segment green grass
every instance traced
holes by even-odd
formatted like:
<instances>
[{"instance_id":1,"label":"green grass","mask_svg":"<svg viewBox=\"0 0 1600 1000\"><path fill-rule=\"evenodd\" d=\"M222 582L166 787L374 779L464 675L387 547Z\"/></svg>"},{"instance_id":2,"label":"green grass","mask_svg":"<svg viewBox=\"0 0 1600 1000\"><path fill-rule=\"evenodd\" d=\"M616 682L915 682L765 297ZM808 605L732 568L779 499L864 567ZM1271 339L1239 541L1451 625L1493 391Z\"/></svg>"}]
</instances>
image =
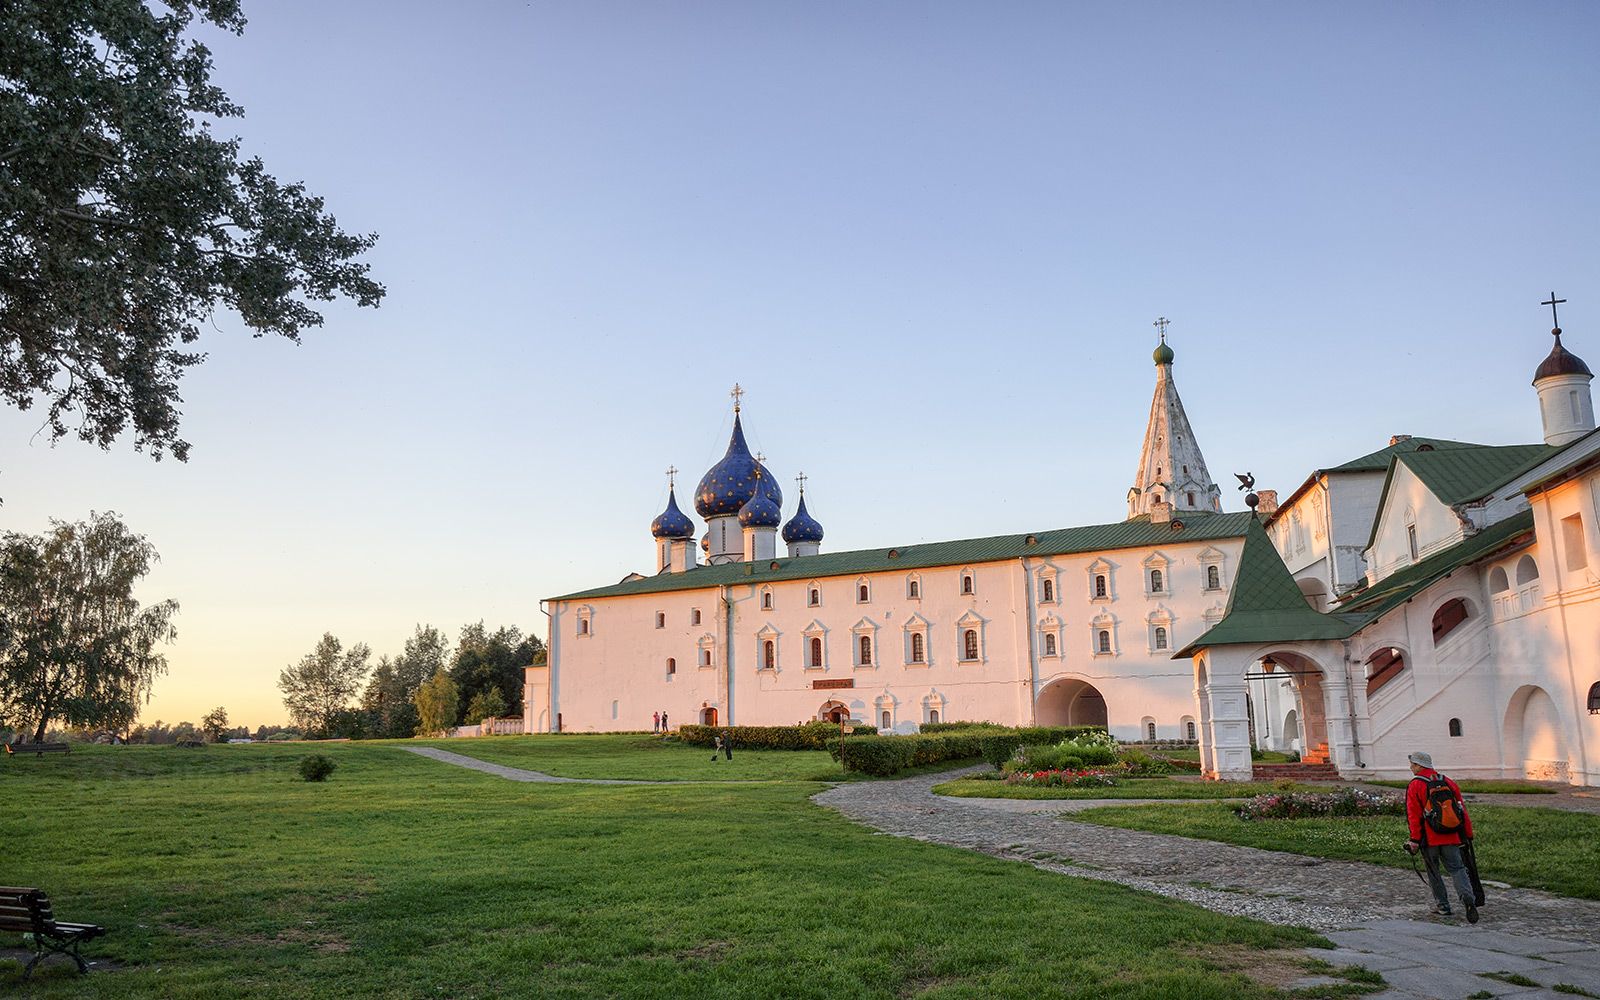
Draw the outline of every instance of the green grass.
<instances>
[{"instance_id":1,"label":"green grass","mask_svg":"<svg viewBox=\"0 0 1600 1000\"><path fill-rule=\"evenodd\" d=\"M1204 955L1216 947L1282 961L1271 949L1327 944L1308 932L1225 916L1165 898L904 838L880 837L807 800L816 783L607 786L516 783L436 762L380 744L259 745L199 749L91 747L67 757L3 760L5 808L0 817L8 882L44 887L63 919L99 922L111 929L87 953L122 968L81 978L52 963L24 987L18 963L0 962L0 995L43 998L398 998L589 997L805 998L926 996L931 1000L998 997L1227 998L1277 995ZM339 764L326 783L298 781L297 762L316 751ZM570 761L534 746L551 769L598 767L575 743Z\"/></svg>"},{"instance_id":2,"label":"green grass","mask_svg":"<svg viewBox=\"0 0 1600 1000\"><path fill-rule=\"evenodd\" d=\"M1200 752L1198 748L1175 750L1150 751L1153 755L1172 759L1199 762L1200 758ZM1260 751L1256 763L1279 763L1286 762L1290 759L1287 754L1273 751Z\"/></svg>"},{"instance_id":3,"label":"green grass","mask_svg":"<svg viewBox=\"0 0 1600 1000\"><path fill-rule=\"evenodd\" d=\"M459 739L397 741L395 745L432 746L488 762L533 770L561 777L604 778L662 781L779 780L845 780L839 764L825 751L746 750L735 745L731 762L720 755L713 764L710 750L652 734L557 735L501 736Z\"/></svg>"},{"instance_id":4,"label":"green grass","mask_svg":"<svg viewBox=\"0 0 1600 1000\"><path fill-rule=\"evenodd\" d=\"M1007 784L1001 781L962 778L934 786L932 790L935 794L976 798L1047 799L1194 799L1243 798L1279 790L1273 782L1247 782L1187 781L1164 778L1128 779L1116 785L1091 788L1041 788ZM1301 791L1328 791L1331 786L1313 785L1296 783L1293 789Z\"/></svg>"},{"instance_id":5,"label":"green grass","mask_svg":"<svg viewBox=\"0 0 1600 1000\"><path fill-rule=\"evenodd\" d=\"M1464 794L1555 794L1556 789L1539 785L1524 781L1506 780L1462 779L1455 782ZM1396 788L1407 788L1410 781L1373 780L1364 783L1368 784Z\"/></svg>"},{"instance_id":6,"label":"green grass","mask_svg":"<svg viewBox=\"0 0 1600 1000\"><path fill-rule=\"evenodd\" d=\"M1071 814L1073 820L1177 835L1333 859L1362 861L1399 868L1411 868L1411 859L1400 850L1407 833L1402 817L1371 817L1243 822L1226 805L1218 803L1167 804L1096 807ZM1548 808L1476 804L1471 808L1479 870L1484 878L1584 899L1600 899L1600 816Z\"/></svg>"}]
</instances>

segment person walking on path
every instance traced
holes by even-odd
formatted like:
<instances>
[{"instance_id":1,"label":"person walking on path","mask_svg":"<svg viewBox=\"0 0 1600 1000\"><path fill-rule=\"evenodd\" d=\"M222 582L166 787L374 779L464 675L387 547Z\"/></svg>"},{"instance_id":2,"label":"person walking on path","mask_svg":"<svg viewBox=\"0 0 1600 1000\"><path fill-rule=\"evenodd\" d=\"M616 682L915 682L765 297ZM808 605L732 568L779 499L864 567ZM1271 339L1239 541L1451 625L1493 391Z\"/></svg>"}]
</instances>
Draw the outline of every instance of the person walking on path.
<instances>
[{"instance_id":1,"label":"person walking on path","mask_svg":"<svg viewBox=\"0 0 1600 1000\"><path fill-rule=\"evenodd\" d=\"M1450 915L1452 911L1440 866L1442 862L1464 907L1468 923L1477 923L1479 918L1475 891L1462 854L1463 837L1467 843L1473 839L1473 829L1459 789L1455 782L1433 769L1431 755L1423 750L1408 755L1414 777L1406 789L1406 810L1410 837L1404 848L1413 855L1421 850L1428 871L1430 886L1436 901L1435 913Z\"/></svg>"},{"instance_id":2,"label":"person walking on path","mask_svg":"<svg viewBox=\"0 0 1600 1000\"><path fill-rule=\"evenodd\" d=\"M654 713L653 718L653 732L658 733L661 731L661 714L659 711Z\"/></svg>"},{"instance_id":3,"label":"person walking on path","mask_svg":"<svg viewBox=\"0 0 1600 1000\"><path fill-rule=\"evenodd\" d=\"M731 750L733 740L730 729L723 737L721 743L725 756L726 760L731 761L732 757Z\"/></svg>"}]
</instances>

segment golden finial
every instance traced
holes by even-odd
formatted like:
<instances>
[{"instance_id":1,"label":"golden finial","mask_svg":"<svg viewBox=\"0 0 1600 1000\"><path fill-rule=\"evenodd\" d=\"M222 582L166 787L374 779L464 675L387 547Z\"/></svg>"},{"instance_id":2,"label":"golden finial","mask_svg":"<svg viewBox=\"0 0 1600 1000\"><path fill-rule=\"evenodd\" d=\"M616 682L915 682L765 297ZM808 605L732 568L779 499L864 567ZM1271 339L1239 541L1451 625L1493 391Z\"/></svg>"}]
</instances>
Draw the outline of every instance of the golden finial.
<instances>
[{"instance_id":1,"label":"golden finial","mask_svg":"<svg viewBox=\"0 0 1600 1000\"><path fill-rule=\"evenodd\" d=\"M737 383L730 395L734 399L735 405L735 412L738 413L740 409L740 401L745 392Z\"/></svg>"},{"instance_id":2,"label":"golden finial","mask_svg":"<svg viewBox=\"0 0 1600 1000\"><path fill-rule=\"evenodd\" d=\"M679 470L673 465L665 472L669 477L669 490L675 488L675 475Z\"/></svg>"}]
</instances>

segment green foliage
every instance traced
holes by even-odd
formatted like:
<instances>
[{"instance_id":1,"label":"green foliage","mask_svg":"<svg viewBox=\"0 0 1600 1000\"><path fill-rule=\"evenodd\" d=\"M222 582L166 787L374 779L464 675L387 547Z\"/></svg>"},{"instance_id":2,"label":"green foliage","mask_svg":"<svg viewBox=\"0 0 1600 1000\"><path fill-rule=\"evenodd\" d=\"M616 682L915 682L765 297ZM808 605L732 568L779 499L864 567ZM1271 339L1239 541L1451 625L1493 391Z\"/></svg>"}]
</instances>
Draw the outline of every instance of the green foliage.
<instances>
[{"instance_id":1,"label":"green foliage","mask_svg":"<svg viewBox=\"0 0 1600 1000\"><path fill-rule=\"evenodd\" d=\"M171 623L179 607L170 599L143 609L132 591L159 557L145 537L133 533L113 513L105 511L77 524L53 520L51 532L37 536L8 531L0 539L0 721L34 730L34 741L41 741L52 722L59 720L76 727L96 726L124 733L131 725L140 703L148 700L154 679L167 671L166 659L155 647L176 637Z\"/></svg>"},{"instance_id":2,"label":"green foliage","mask_svg":"<svg viewBox=\"0 0 1600 1000\"><path fill-rule=\"evenodd\" d=\"M419 687L414 697L415 706L418 713L419 721L416 735L429 736L442 734L454 726L458 711L458 690L447 672L441 669Z\"/></svg>"},{"instance_id":3,"label":"green foliage","mask_svg":"<svg viewBox=\"0 0 1600 1000\"><path fill-rule=\"evenodd\" d=\"M490 687L475 694L465 710L463 725L475 725L480 723L486 718L503 718L507 712L507 705L499 689Z\"/></svg>"},{"instance_id":4,"label":"green foliage","mask_svg":"<svg viewBox=\"0 0 1600 1000\"><path fill-rule=\"evenodd\" d=\"M186 349L218 305L234 310L256 334L273 333L298 341L299 331L323 321L307 302L347 296L364 306L377 306L385 291L356 259L374 244L376 236L348 236L300 184L280 184L258 159L239 160L239 140L214 137L210 123L243 114L209 79L211 53L193 37L199 20L238 34L245 25L237 0L183 0L150 6L140 0L53 0L0 4L0 304L0 396L21 409L46 401L45 425L52 441L70 433L106 448L131 423L135 448L186 459L189 445L178 437L179 378L206 355Z\"/></svg>"},{"instance_id":5,"label":"green foliage","mask_svg":"<svg viewBox=\"0 0 1600 1000\"><path fill-rule=\"evenodd\" d=\"M337 716L346 709L357 692L368 670L369 647L359 642L345 652L340 641L330 633L325 633L314 651L281 672L278 685L284 696L284 703L292 722L312 733L331 734Z\"/></svg>"},{"instance_id":6,"label":"green foliage","mask_svg":"<svg viewBox=\"0 0 1600 1000\"><path fill-rule=\"evenodd\" d=\"M335 762L325 755L319 754L313 754L300 759L298 770L303 780L309 782L320 782L325 780L337 766Z\"/></svg>"},{"instance_id":7,"label":"green foliage","mask_svg":"<svg viewBox=\"0 0 1600 1000\"><path fill-rule=\"evenodd\" d=\"M525 636L517 627L502 627L490 634L481 620L461 629L453 662L449 669L452 681L456 684L464 714L459 721L463 724L473 724L465 714L479 697L492 690L498 692L504 715L521 715L523 710L524 669L544 659L544 644L535 636Z\"/></svg>"},{"instance_id":8,"label":"green foliage","mask_svg":"<svg viewBox=\"0 0 1600 1000\"><path fill-rule=\"evenodd\" d=\"M959 797L1049 799L1118 798L1157 799L1202 799L1235 798L1266 792L1272 789L1272 784L1267 782L1240 783L1212 781L1178 780L1161 777L1122 781L1114 787L1101 788L1081 794L1073 790L1027 788L1004 784L1002 772L985 772L981 775L959 779L934 786L933 793ZM1326 790L1328 786L1301 786L1306 788ZM982 776L991 780L975 780Z\"/></svg>"},{"instance_id":9,"label":"green foliage","mask_svg":"<svg viewBox=\"0 0 1600 1000\"><path fill-rule=\"evenodd\" d=\"M980 754L980 736L959 733L928 736L912 735L870 736L853 735L841 740L836 737L828 741L828 750L835 760L843 759L844 766L850 770L874 776L893 775L906 768L974 758Z\"/></svg>"},{"instance_id":10,"label":"green foliage","mask_svg":"<svg viewBox=\"0 0 1600 1000\"><path fill-rule=\"evenodd\" d=\"M1007 732L979 736L980 754L986 762L998 769L1012 759L1017 749L1023 745L1022 737L1013 732Z\"/></svg>"},{"instance_id":11,"label":"green foliage","mask_svg":"<svg viewBox=\"0 0 1600 1000\"><path fill-rule=\"evenodd\" d=\"M678 738L694 746L711 747L717 735L732 735L735 747L751 749L812 750L826 749L829 739L838 740L841 727L835 723L815 721L801 726L718 726L686 725L677 728ZM877 729L873 726L856 725L850 739L877 734Z\"/></svg>"},{"instance_id":12,"label":"green foliage","mask_svg":"<svg viewBox=\"0 0 1600 1000\"><path fill-rule=\"evenodd\" d=\"M220 706L202 718L201 729L214 743L223 740L228 729L228 716L225 708Z\"/></svg>"},{"instance_id":13,"label":"green foliage","mask_svg":"<svg viewBox=\"0 0 1600 1000\"><path fill-rule=\"evenodd\" d=\"M968 730L977 730L990 731L1003 730L1007 728L998 724L987 722L974 722L954 721L956 722L921 723L919 727L921 733L926 735Z\"/></svg>"}]
</instances>

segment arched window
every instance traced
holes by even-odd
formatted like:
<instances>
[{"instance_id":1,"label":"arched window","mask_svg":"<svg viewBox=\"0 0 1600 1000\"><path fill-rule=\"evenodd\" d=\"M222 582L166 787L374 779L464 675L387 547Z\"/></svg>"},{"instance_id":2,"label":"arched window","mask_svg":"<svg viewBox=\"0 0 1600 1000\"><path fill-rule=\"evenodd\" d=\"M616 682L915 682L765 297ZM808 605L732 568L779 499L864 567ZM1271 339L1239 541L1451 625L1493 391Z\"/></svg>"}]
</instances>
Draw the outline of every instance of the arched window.
<instances>
[{"instance_id":1,"label":"arched window","mask_svg":"<svg viewBox=\"0 0 1600 1000\"><path fill-rule=\"evenodd\" d=\"M1147 720L1146 725L1146 736L1148 741L1153 742L1157 740L1156 723L1152 720Z\"/></svg>"},{"instance_id":2,"label":"arched window","mask_svg":"<svg viewBox=\"0 0 1600 1000\"><path fill-rule=\"evenodd\" d=\"M1052 633L1046 633L1044 637L1044 655L1049 656L1057 656L1057 647L1056 636Z\"/></svg>"},{"instance_id":3,"label":"arched window","mask_svg":"<svg viewBox=\"0 0 1600 1000\"><path fill-rule=\"evenodd\" d=\"M1106 630L1102 630L1098 632L1098 651L1101 653L1111 653L1111 646L1110 633Z\"/></svg>"},{"instance_id":4,"label":"arched window","mask_svg":"<svg viewBox=\"0 0 1600 1000\"><path fill-rule=\"evenodd\" d=\"M1197 739L1197 727L1194 721L1190 720L1185 722L1186 740L1193 741Z\"/></svg>"},{"instance_id":5,"label":"arched window","mask_svg":"<svg viewBox=\"0 0 1600 1000\"><path fill-rule=\"evenodd\" d=\"M883 710L880 714L880 728L886 730L891 728L891 718L889 710Z\"/></svg>"},{"instance_id":6,"label":"arched window","mask_svg":"<svg viewBox=\"0 0 1600 1000\"><path fill-rule=\"evenodd\" d=\"M1448 732L1450 737L1461 737L1463 733L1461 720L1458 718L1451 718L1448 724Z\"/></svg>"},{"instance_id":7,"label":"arched window","mask_svg":"<svg viewBox=\"0 0 1600 1000\"><path fill-rule=\"evenodd\" d=\"M919 598L919 583L915 579L908 582L908 597L914 600Z\"/></svg>"},{"instance_id":8,"label":"arched window","mask_svg":"<svg viewBox=\"0 0 1600 1000\"><path fill-rule=\"evenodd\" d=\"M1160 593L1163 589L1163 575L1161 570L1153 568L1150 572L1150 585L1152 593Z\"/></svg>"},{"instance_id":9,"label":"arched window","mask_svg":"<svg viewBox=\"0 0 1600 1000\"><path fill-rule=\"evenodd\" d=\"M858 589L858 603L867 603L869 600L869 586L863 582Z\"/></svg>"},{"instance_id":10,"label":"arched window","mask_svg":"<svg viewBox=\"0 0 1600 1000\"><path fill-rule=\"evenodd\" d=\"M962 595L973 595L973 578L969 575L962 575Z\"/></svg>"},{"instance_id":11,"label":"arched window","mask_svg":"<svg viewBox=\"0 0 1600 1000\"><path fill-rule=\"evenodd\" d=\"M1095 591L1094 596L1097 598L1103 598L1108 597L1106 577L1102 574L1095 575Z\"/></svg>"},{"instance_id":12,"label":"arched window","mask_svg":"<svg viewBox=\"0 0 1600 1000\"><path fill-rule=\"evenodd\" d=\"M1433 640L1436 645L1447 635L1468 618L1468 612L1465 603L1458 597L1447 602L1435 611L1432 620L1432 632Z\"/></svg>"},{"instance_id":13,"label":"arched window","mask_svg":"<svg viewBox=\"0 0 1600 1000\"><path fill-rule=\"evenodd\" d=\"M1188 506L1193 507L1195 503L1194 494L1191 492L1186 493L1187 502Z\"/></svg>"},{"instance_id":14,"label":"arched window","mask_svg":"<svg viewBox=\"0 0 1600 1000\"><path fill-rule=\"evenodd\" d=\"M1154 629L1154 648L1158 650L1164 650L1168 648L1168 636L1165 628L1159 626Z\"/></svg>"},{"instance_id":15,"label":"arched window","mask_svg":"<svg viewBox=\"0 0 1600 1000\"><path fill-rule=\"evenodd\" d=\"M922 633L917 632L911 634L911 661L915 663L921 663L925 661L925 641Z\"/></svg>"},{"instance_id":16,"label":"arched window","mask_svg":"<svg viewBox=\"0 0 1600 1000\"><path fill-rule=\"evenodd\" d=\"M580 619L578 625L578 632L581 636L589 633L589 621L586 619Z\"/></svg>"},{"instance_id":17,"label":"arched window","mask_svg":"<svg viewBox=\"0 0 1600 1000\"><path fill-rule=\"evenodd\" d=\"M871 637L864 635L859 637L859 641L860 661L861 665L870 665L872 662L872 654Z\"/></svg>"},{"instance_id":18,"label":"arched window","mask_svg":"<svg viewBox=\"0 0 1600 1000\"><path fill-rule=\"evenodd\" d=\"M1590 714L1600 715L1600 681L1592 685L1588 693L1587 702L1587 707Z\"/></svg>"},{"instance_id":19,"label":"arched window","mask_svg":"<svg viewBox=\"0 0 1600 1000\"><path fill-rule=\"evenodd\" d=\"M766 640L763 644L763 665L765 669L775 669L775 643L771 640Z\"/></svg>"},{"instance_id":20,"label":"arched window","mask_svg":"<svg viewBox=\"0 0 1600 1000\"><path fill-rule=\"evenodd\" d=\"M666 671L668 675L674 675L676 671L675 658L667 658Z\"/></svg>"},{"instance_id":21,"label":"arched window","mask_svg":"<svg viewBox=\"0 0 1600 1000\"><path fill-rule=\"evenodd\" d=\"M939 721L939 714L937 710L931 710L930 708L928 722L937 724Z\"/></svg>"},{"instance_id":22,"label":"arched window","mask_svg":"<svg viewBox=\"0 0 1600 1000\"><path fill-rule=\"evenodd\" d=\"M656 615L656 628L660 629L665 627L665 616L664 612L658 612Z\"/></svg>"},{"instance_id":23,"label":"arched window","mask_svg":"<svg viewBox=\"0 0 1600 1000\"><path fill-rule=\"evenodd\" d=\"M1531 556L1526 554L1519 559L1516 568L1516 582L1518 586L1531 582L1539 578L1539 573L1536 562Z\"/></svg>"},{"instance_id":24,"label":"arched window","mask_svg":"<svg viewBox=\"0 0 1600 1000\"><path fill-rule=\"evenodd\" d=\"M1220 573L1217 566L1211 565L1206 568L1207 589L1215 590L1220 588Z\"/></svg>"},{"instance_id":25,"label":"arched window","mask_svg":"<svg viewBox=\"0 0 1600 1000\"><path fill-rule=\"evenodd\" d=\"M771 610L773 606L773 597L770 591L762 594L762 602L764 610Z\"/></svg>"},{"instance_id":26,"label":"arched window","mask_svg":"<svg viewBox=\"0 0 1600 1000\"><path fill-rule=\"evenodd\" d=\"M822 639L819 637L814 637L810 639L810 666L815 667L823 667L823 652Z\"/></svg>"},{"instance_id":27,"label":"arched window","mask_svg":"<svg viewBox=\"0 0 1600 1000\"><path fill-rule=\"evenodd\" d=\"M1399 673L1404 667L1403 654L1397 648L1387 647L1376 652L1367 660L1367 693L1369 697Z\"/></svg>"},{"instance_id":28,"label":"arched window","mask_svg":"<svg viewBox=\"0 0 1600 1000\"><path fill-rule=\"evenodd\" d=\"M1054 598L1053 589L1053 583L1049 578L1042 581L1042 601L1046 603L1053 602Z\"/></svg>"},{"instance_id":29,"label":"arched window","mask_svg":"<svg viewBox=\"0 0 1600 1000\"><path fill-rule=\"evenodd\" d=\"M712 651L708 648L701 651L701 666L712 666Z\"/></svg>"},{"instance_id":30,"label":"arched window","mask_svg":"<svg viewBox=\"0 0 1600 1000\"><path fill-rule=\"evenodd\" d=\"M811 588L809 594L809 605L815 607L820 605L820 594L818 588Z\"/></svg>"},{"instance_id":31,"label":"arched window","mask_svg":"<svg viewBox=\"0 0 1600 1000\"><path fill-rule=\"evenodd\" d=\"M1510 589L1510 584L1504 568L1497 566L1490 571L1489 578L1489 590L1492 595L1504 592Z\"/></svg>"},{"instance_id":32,"label":"arched window","mask_svg":"<svg viewBox=\"0 0 1600 1000\"><path fill-rule=\"evenodd\" d=\"M693 626L701 624L701 613L700 609L696 608L692 610L691 618Z\"/></svg>"},{"instance_id":33,"label":"arched window","mask_svg":"<svg viewBox=\"0 0 1600 1000\"><path fill-rule=\"evenodd\" d=\"M967 660L977 660L979 655L978 634L975 629L965 629L963 633L963 658Z\"/></svg>"}]
</instances>

